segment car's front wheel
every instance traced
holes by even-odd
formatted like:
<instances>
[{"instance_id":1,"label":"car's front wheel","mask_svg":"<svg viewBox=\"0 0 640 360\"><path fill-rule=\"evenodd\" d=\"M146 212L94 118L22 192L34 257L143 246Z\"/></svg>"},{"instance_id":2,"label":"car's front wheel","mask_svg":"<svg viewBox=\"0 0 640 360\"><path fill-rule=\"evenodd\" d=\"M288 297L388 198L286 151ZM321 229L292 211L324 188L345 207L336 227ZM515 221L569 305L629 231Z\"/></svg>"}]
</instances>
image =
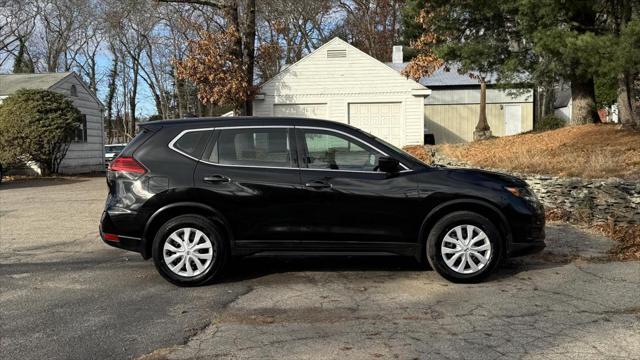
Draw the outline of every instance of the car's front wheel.
<instances>
[{"instance_id":1,"label":"car's front wheel","mask_svg":"<svg viewBox=\"0 0 640 360\"><path fill-rule=\"evenodd\" d=\"M500 234L495 225L488 219L474 212L460 211L448 214L439 220L430 231L427 241L427 258L431 266L443 277L454 282L478 282L490 274L496 267L502 254L502 243Z\"/></svg>"},{"instance_id":2,"label":"car's front wheel","mask_svg":"<svg viewBox=\"0 0 640 360\"><path fill-rule=\"evenodd\" d=\"M185 286L201 285L214 280L219 276L227 260L229 251L226 240L213 222L199 215L183 215L174 218L165 223L156 234L153 245L152 254L156 268L163 277L176 285Z\"/></svg>"}]
</instances>

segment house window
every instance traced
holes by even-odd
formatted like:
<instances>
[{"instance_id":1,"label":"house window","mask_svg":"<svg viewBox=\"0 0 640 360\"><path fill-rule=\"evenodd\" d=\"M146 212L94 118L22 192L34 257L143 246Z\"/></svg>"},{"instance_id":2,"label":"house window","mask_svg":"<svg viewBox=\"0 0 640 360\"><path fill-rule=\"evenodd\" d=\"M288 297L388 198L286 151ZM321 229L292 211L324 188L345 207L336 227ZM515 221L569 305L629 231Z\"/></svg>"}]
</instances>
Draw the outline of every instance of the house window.
<instances>
[{"instance_id":1,"label":"house window","mask_svg":"<svg viewBox=\"0 0 640 360\"><path fill-rule=\"evenodd\" d=\"M87 118L85 114L83 114L81 123L79 127L75 129L74 137L73 142L82 143L88 142L87 141Z\"/></svg>"},{"instance_id":2,"label":"house window","mask_svg":"<svg viewBox=\"0 0 640 360\"><path fill-rule=\"evenodd\" d=\"M75 85L71 85L70 90L70 96L75 97L79 96L77 94L77 89Z\"/></svg>"}]
</instances>

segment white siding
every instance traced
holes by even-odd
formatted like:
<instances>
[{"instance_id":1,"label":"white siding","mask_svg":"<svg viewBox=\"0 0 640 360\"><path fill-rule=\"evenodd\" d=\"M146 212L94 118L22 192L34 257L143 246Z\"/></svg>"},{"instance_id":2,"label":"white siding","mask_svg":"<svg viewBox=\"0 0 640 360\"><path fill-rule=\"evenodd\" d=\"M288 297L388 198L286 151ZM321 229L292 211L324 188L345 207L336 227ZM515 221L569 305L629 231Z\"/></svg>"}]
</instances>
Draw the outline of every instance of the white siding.
<instances>
[{"instance_id":1,"label":"white siding","mask_svg":"<svg viewBox=\"0 0 640 360\"><path fill-rule=\"evenodd\" d=\"M399 145L422 144L423 140L424 114L424 97L410 95L412 89L426 89L421 85L404 77L394 70L343 41L335 38L298 62L290 66L263 85L260 92L265 94L264 100L254 100L254 116L275 116L278 107L287 104L297 105L306 104L326 104L326 119L349 123L349 104L362 103L400 103L400 112L394 115L394 126L403 129ZM346 56L342 56L341 50L346 51ZM326 56L329 50L330 57Z\"/></svg>"},{"instance_id":2,"label":"white siding","mask_svg":"<svg viewBox=\"0 0 640 360\"><path fill-rule=\"evenodd\" d=\"M72 143L61 165L60 171L67 174L93 172L92 171L104 171L104 153L103 122L101 105L91 94L75 75L67 77L62 81L48 89L65 95L69 98L82 114L86 115L87 119L87 143ZM70 91L72 85L76 86L77 96L71 96Z\"/></svg>"},{"instance_id":3,"label":"white siding","mask_svg":"<svg viewBox=\"0 0 640 360\"><path fill-rule=\"evenodd\" d=\"M425 105L437 105L460 104L473 104L480 103L480 90L479 86L476 88L449 89L432 88L432 94L425 99ZM533 89L515 90L509 90L488 88L487 91L487 103L533 103Z\"/></svg>"},{"instance_id":4,"label":"white siding","mask_svg":"<svg viewBox=\"0 0 640 360\"><path fill-rule=\"evenodd\" d=\"M426 132L434 135L436 144L468 142L473 140L473 133L479 117L480 89L479 86L468 88L440 88L436 87L431 89L431 95L425 98L425 111L424 116ZM486 116L494 136L504 136L507 132L505 128L505 109L509 106L520 106L520 131L525 132L533 129L533 89L509 90L489 88L487 92Z\"/></svg>"}]
</instances>

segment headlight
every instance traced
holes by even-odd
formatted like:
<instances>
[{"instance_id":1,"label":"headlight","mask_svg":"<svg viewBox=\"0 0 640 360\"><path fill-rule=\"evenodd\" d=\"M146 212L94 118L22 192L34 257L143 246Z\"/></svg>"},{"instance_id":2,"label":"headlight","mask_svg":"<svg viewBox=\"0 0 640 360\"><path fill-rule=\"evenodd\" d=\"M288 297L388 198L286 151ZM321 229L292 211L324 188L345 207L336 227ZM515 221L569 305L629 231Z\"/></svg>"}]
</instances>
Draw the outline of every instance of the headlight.
<instances>
[{"instance_id":1,"label":"headlight","mask_svg":"<svg viewBox=\"0 0 640 360\"><path fill-rule=\"evenodd\" d=\"M524 199L530 202L534 203L538 203L539 201L536 195L529 188L525 187L517 187L513 186L515 187L503 187L513 195Z\"/></svg>"}]
</instances>

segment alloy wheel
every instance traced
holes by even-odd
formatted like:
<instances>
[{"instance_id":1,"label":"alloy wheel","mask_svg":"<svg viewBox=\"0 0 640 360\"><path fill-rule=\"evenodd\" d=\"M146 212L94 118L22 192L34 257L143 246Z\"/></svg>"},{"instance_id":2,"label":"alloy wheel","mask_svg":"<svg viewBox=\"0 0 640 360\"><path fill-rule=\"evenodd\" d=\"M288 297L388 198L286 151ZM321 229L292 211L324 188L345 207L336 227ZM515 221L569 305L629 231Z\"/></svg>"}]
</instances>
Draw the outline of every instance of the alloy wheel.
<instances>
[{"instance_id":1,"label":"alloy wheel","mask_svg":"<svg viewBox=\"0 0 640 360\"><path fill-rule=\"evenodd\" d=\"M200 230L189 227L175 230L166 240L163 247L163 259L169 270L178 275L185 277L194 277L199 275L206 271L210 265L216 258L216 252L211 240L205 233Z\"/></svg>"},{"instance_id":2,"label":"alloy wheel","mask_svg":"<svg viewBox=\"0 0 640 360\"><path fill-rule=\"evenodd\" d=\"M456 226L449 231L445 236L441 244L441 255L446 265L455 272L463 274L473 274L480 271L490 262L492 250L492 247L488 237L483 230L473 225L464 224Z\"/></svg>"}]
</instances>

